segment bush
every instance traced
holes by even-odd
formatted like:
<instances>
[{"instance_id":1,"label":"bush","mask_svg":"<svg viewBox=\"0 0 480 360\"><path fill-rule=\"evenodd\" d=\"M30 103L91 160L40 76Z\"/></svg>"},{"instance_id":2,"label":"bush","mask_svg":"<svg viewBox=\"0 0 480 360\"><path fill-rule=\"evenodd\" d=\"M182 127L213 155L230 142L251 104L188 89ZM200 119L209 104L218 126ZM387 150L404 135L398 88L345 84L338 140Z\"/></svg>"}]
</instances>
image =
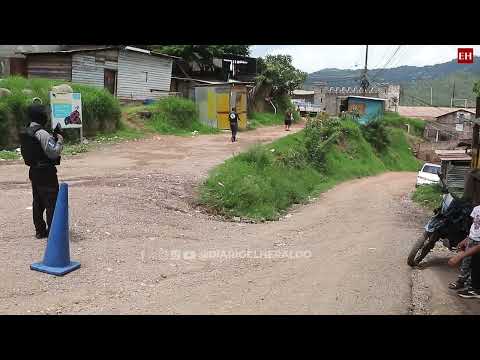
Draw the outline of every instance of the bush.
<instances>
[{"instance_id":1,"label":"bush","mask_svg":"<svg viewBox=\"0 0 480 360\"><path fill-rule=\"evenodd\" d=\"M272 164L274 159L271 153L264 147L260 145L256 145L246 152L241 154L238 156L239 160L243 161L247 163L260 168L264 168Z\"/></svg>"},{"instance_id":2,"label":"bush","mask_svg":"<svg viewBox=\"0 0 480 360\"><path fill-rule=\"evenodd\" d=\"M328 142L333 141L335 136L341 133L342 129L342 124L339 119L333 118L322 118L318 117L316 118L312 118L308 120L305 129L305 147L308 161L312 163L317 169L324 169L324 165L325 155L328 148Z\"/></svg>"},{"instance_id":3,"label":"bush","mask_svg":"<svg viewBox=\"0 0 480 360\"><path fill-rule=\"evenodd\" d=\"M4 145L9 142L8 141L9 118L9 109L6 103L4 103L0 102L0 146Z\"/></svg>"},{"instance_id":4,"label":"bush","mask_svg":"<svg viewBox=\"0 0 480 360\"><path fill-rule=\"evenodd\" d=\"M280 124L283 124L284 119L283 115L277 112L277 114L271 113L252 113L249 118L249 127L253 129L258 127L259 126L268 126Z\"/></svg>"},{"instance_id":5,"label":"bush","mask_svg":"<svg viewBox=\"0 0 480 360\"><path fill-rule=\"evenodd\" d=\"M427 185L419 186L412 195L412 200L422 206L426 207L430 209L434 209L440 206L442 198L442 194L441 187L436 184L432 185Z\"/></svg>"},{"instance_id":6,"label":"bush","mask_svg":"<svg viewBox=\"0 0 480 360\"><path fill-rule=\"evenodd\" d=\"M378 152L382 152L390 145L390 141L385 123L381 120L375 120L367 123L361 126L361 130L364 137Z\"/></svg>"},{"instance_id":7,"label":"bush","mask_svg":"<svg viewBox=\"0 0 480 360\"><path fill-rule=\"evenodd\" d=\"M9 96L0 97L0 146L5 146L10 145L14 146L18 145L18 130L27 124L26 112L26 108L32 101L33 97L39 97L45 105L49 106L49 93L52 87L66 82L39 78L27 79L22 77L14 76L5 78L1 83L1 86L8 89L13 93ZM84 134L88 136L93 136L98 131L104 131L108 132L113 131L119 126L121 115L120 105L117 99L104 89L100 88L77 84L71 84L74 91L82 93L82 107L84 126ZM70 132L65 132L67 140L77 135ZM24 88L32 91L32 95L23 93Z\"/></svg>"},{"instance_id":8,"label":"bush","mask_svg":"<svg viewBox=\"0 0 480 360\"><path fill-rule=\"evenodd\" d=\"M293 105L289 96L287 95L278 95L274 97L273 102L277 108L277 113L282 114L284 114L288 109L292 109L293 111Z\"/></svg>"},{"instance_id":9,"label":"bush","mask_svg":"<svg viewBox=\"0 0 480 360\"><path fill-rule=\"evenodd\" d=\"M308 166L307 155L306 149L302 146L291 148L287 149L285 153L280 153L275 160L277 164L285 168L291 168L300 169L304 168Z\"/></svg>"},{"instance_id":10,"label":"bush","mask_svg":"<svg viewBox=\"0 0 480 360\"><path fill-rule=\"evenodd\" d=\"M198 120L198 116L196 106L194 102L188 99L183 98L179 97L167 97L160 100L155 104L154 109L155 115L163 117L165 121L170 123L176 127L185 129L190 127L194 122Z\"/></svg>"},{"instance_id":11,"label":"bush","mask_svg":"<svg viewBox=\"0 0 480 360\"><path fill-rule=\"evenodd\" d=\"M412 154L412 150L403 130L395 128L388 128L387 130L389 134L390 142L387 148L377 155L387 167L389 170L412 171L418 171L418 167L422 164L420 160L416 159Z\"/></svg>"},{"instance_id":12,"label":"bush","mask_svg":"<svg viewBox=\"0 0 480 360\"><path fill-rule=\"evenodd\" d=\"M279 139L268 145L256 146L247 152L228 160L214 169L200 189L200 199L203 204L216 211L229 216L241 216L257 220L278 218L281 212L293 204L302 202L312 195L326 190L343 181L359 177L375 175L388 170L397 171L415 171L418 163L409 148L404 132L399 129L387 129L393 142L380 152L376 151L364 137L357 122L351 119L340 120L335 118L321 117L308 121L305 130Z\"/></svg>"},{"instance_id":13,"label":"bush","mask_svg":"<svg viewBox=\"0 0 480 360\"><path fill-rule=\"evenodd\" d=\"M384 124L389 127L393 127L400 128L405 130L407 129L406 124L410 125L411 134L422 138L425 126L425 121L420 119L402 117L398 113L390 112L385 112L383 119Z\"/></svg>"},{"instance_id":14,"label":"bush","mask_svg":"<svg viewBox=\"0 0 480 360\"><path fill-rule=\"evenodd\" d=\"M311 167L307 166L302 167L297 160L299 155L297 146L301 146L303 136L299 134L292 134L276 141L268 146L255 146L248 151L228 160L220 166L214 169L201 188L201 202L210 208L229 216L242 216L252 218L257 220L274 219L278 217L281 211L287 208L293 203L299 203L307 199L310 194L314 191L316 186L323 178L321 174ZM282 162L289 158L294 166L291 167ZM304 159L299 161L306 164Z\"/></svg>"},{"instance_id":15,"label":"bush","mask_svg":"<svg viewBox=\"0 0 480 360\"><path fill-rule=\"evenodd\" d=\"M121 112L120 106L118 100L107 91L108 90L77 84L72 84L73 91L82 93L82 110L84 121L84 133L87 135L93 135L99 132L110 132L118 128L120 124Z\"/></svg>"},{"instance_id":16,"label":"bush","mask_svg":"<svg viewBox=\"0 0 480 360\"><path fill-rule=\"evenodd\" d=\"M198 115L195 103L188 99L176 97L167 97L160 100L152 105L148 106L148 110L152 111L152 118L146 123L153 131L164 134L189 135L193 132L204 134L218 133L219 129L211 127L198 121Z\"/></svg>"}]
</instances>

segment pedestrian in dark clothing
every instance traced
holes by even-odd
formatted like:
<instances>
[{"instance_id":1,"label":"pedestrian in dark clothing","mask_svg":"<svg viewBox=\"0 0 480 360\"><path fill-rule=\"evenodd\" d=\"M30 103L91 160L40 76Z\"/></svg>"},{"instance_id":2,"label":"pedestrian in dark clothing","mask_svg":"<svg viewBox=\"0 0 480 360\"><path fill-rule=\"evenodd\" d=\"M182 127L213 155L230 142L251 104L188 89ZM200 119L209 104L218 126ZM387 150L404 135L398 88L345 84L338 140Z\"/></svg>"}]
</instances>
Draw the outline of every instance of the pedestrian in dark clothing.
<instances>
[{"instance_id":1,"label":"pedestrian in dark clothing","mask_svg":"<svg viewBox=\"0 0 480 360\"><path fill-rule=\"evenodd\" d=\"M471 264L471 288L476 289L475 291L477 295L480 294L480 252L476 252L472 257Z\"/></svg>"},{"instance_id":2,"label":"pedestrian in dark clothing","mask_svg":"<svg viewBox=\"0 0 480 360\"><path fill-rule=\"evenodd\" d=\"M286 111L285 118L285 131L290 131L290 129L293 119L293 115L291 110L290 109Z\"/></svg>"},{"instance_id":3,"label":"pedestrian in dark clothing","mask_svg":"<svg viewBox=\"0 0 480 360\"><path fill-rule=\"evenodd\" d=\"M233 107L229 115L230 128L231 128L232 135L231 140L232 142L236 142L237 140L236 135L237 137L238 128L239 116L237 112L235 107Z\"/></svg>"},{"instance_id":4,"label":"pedestrian in dark clothing","mask_svg":"<svg viewBox=\"0 0 480 360\"><path fill-rule=\"evenodd\" d=\"M21 143L21 152L25 163L29 168L29 178L32 184L33 204L33 220L36 232L36 236L38 239L47 237L51 227L52 219L59 188L56 165L60 165L60 155L63 148L63 138L60 134L52 135L47 132L45 128L48 118L46 107L40 104L33 104L28 107L27 112L29 120L29 125L21 131L20 135ZM42 214L46 211L46 224Z\"/></svg>"}]
</instances>

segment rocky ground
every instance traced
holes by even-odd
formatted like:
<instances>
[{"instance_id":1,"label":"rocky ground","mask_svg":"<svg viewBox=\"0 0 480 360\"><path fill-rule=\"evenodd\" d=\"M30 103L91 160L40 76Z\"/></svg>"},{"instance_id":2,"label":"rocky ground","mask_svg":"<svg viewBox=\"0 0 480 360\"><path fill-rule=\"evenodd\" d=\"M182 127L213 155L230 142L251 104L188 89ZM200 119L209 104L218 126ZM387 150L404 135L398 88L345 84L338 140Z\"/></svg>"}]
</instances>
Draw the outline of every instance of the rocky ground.
<instances>
[{"instance_id":1,"label":"rocky ground","mask_svg":"<svg viewBox=\"0 0 480 360\"><path fill-rule=\"evenodd\" d=\"M108 146L97 151L66 159L59 168L60 180L69 183L71 243L71 258L82 263L81 269L62 277L55 277L29 270L29 264L42 259L46 241L35 240L31 220L31 196L26 167L19 162L1 162L0 167L0 270L3 276L0 285L0 314L364 314L403 314L478 313L474 303L459 299L447 289L447 283L455 278L455 272L444 265L448 255L439 247L426 259L424 268L413 270L406 265L406 257L428 214L411 203L408 196L415 182L414 173L390 173L340 184L306 205L297 206L281 221L256 224L224 221L207 213L196 205L196 186L216 164L256 143L269 142L287 133L279 126L241 133L237 144L230 143L228 134L184 138L165 136Z\"/></svg>"}]
</instances>

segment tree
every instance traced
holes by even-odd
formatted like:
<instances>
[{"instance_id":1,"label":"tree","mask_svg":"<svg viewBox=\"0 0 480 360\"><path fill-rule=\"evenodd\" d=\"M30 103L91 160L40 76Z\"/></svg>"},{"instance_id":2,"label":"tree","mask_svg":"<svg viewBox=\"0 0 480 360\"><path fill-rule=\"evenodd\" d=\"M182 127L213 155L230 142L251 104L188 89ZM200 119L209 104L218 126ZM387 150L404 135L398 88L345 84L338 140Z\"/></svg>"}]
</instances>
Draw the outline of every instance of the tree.
<instances>
[{"instance_id":1,"label":"tree","mask_svg":"<svg viewBox=\"0 0 480 360\"><path fill-rule=\"evenodd\" d=\"M213 67L213 58L223 56L227 54L243 56L248 56L250 45L152 45L150 49L170 55L181 57L188 63L195 62L202 70L211 70Z\"/></svg>"},{"instance_id":2,"label":"tree","mask_svg":"<svg viewBox=\"0 0 480 360\"><path fill-rule=\"evenodd\" d=\"M249 54L250 45L151 45L150 48L155 51L169 55L177 56L182 58L189 63L194 62L198 64L200 68L207 70L212 68L213 64L213 57L220 57L228 54L229 55L248 56Z\"/></svg>"},{"instance_id":3,"label":"tree","mask_svg":"<svg viewBox=\"0 0 480 360\"><path fill-rule=\"evenodd\" d=\"M478 81L474 83L473 92L476 93L477 97L480 97L480 81Z\"/></svg>"},{"instance_id":4,"label":"tree","mask_svg":"<svg viewBox=\"0 0 480 360\"><path fill-rule=\"evenodd\" d=\"M292 64L292 57L289 55L267 55L264 59L260 58L258 62L258 66L260 70L260 74L257 76L256 81L257 85L265 85L271 87L271 97L276 97L288 94L304 83L307 78L307 73L295 68Z\"/></svg>"},{"instance_id":5,"label":"tree","mask_svg":"<svg viewBox=\"0 0 480 360\"><path fill-rule=\"evenodd\" d=\"M206 55L207 57L222 56L226 54L232 55L247 56L249 55L249 51L250 45L152 45L151 48L156 51L170 55L182 57L186 59L190 58L196 53L202 55Z\"/></svg>"}]
</instances>

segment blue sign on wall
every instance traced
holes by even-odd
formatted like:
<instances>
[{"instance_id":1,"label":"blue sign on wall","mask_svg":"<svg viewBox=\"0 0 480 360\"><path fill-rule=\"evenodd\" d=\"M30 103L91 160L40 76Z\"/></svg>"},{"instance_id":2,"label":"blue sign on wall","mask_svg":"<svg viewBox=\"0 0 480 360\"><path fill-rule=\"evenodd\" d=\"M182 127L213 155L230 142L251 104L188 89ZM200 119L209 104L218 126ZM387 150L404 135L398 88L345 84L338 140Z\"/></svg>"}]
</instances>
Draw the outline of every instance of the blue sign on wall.
<instances>
[{"instance_id":1,"label":"blue sign on wall","mask_svg":"<svg viewBox=\"0 0 480 360\"><path fill-rule=\"evenodd\" d=\"M68 116L72 113L72 105L70 104L53 104L52 110L55 118L64 118Z\"/></svg>"}]
</instances>

